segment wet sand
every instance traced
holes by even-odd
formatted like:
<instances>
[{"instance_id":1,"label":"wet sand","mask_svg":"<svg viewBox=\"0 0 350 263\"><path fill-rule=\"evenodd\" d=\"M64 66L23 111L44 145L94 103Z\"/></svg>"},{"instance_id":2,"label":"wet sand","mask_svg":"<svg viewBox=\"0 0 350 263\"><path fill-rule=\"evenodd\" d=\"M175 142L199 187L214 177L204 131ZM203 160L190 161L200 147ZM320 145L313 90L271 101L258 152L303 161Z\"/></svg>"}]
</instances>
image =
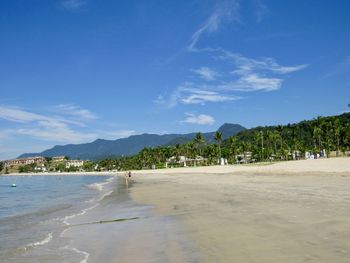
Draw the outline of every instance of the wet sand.
<instances>
[{"instance_id":1,"label":"wet sand","mask_svg":"<svg viewBox=\"0 0 350 263\"><path fill-rule=\"evenodd\" d=\"M225 167L217 169L218 173L204 167L198 168L172 169L175 173L160 171L134 174L135 182L134 187L129 191L136 202L153 206L155 215L173 218L183 230L182 235L192 241L194 251L198 253L199 262L291 262L349 262L350 252L350 159L346 158L337 159L290 162L258 167L254 166L238 172L235 167ZM187 258L187 262L197 262L195 258ZM177 239L182 234L178 231ZM169 237L167 243L173 238Z\"/></svg>"},{"instance_id":2,"label":"wet sand","mask_svg":"<svg viewBox=\"0 0 350 263\"><path fill-rule=\"evenodd\" d=\"M98 206L81 215L69 220L69 226L61 236L71 241L66 249L74 248L76 253L80 253L80 262L98 263L101 262L107 263L140 262L193 262L198 260L197 252L187 235L183 230L179 223L175 218L164 215L156 214L152 213L152 207L142 204L137 204L130 198L129 193L133 189L133 184L125 185L123 178L118 178L118 182L114 186L111 193L98 202Z\"/></svg>"}]
</instances>

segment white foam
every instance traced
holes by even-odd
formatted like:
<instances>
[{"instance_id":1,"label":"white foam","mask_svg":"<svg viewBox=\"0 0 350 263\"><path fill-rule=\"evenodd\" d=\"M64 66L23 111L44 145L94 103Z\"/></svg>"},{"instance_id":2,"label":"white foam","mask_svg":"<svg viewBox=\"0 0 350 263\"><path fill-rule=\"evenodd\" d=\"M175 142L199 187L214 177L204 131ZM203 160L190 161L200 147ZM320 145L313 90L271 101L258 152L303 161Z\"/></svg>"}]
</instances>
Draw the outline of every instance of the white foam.
<instances>
[{"instance_id":1,"label":"white foam","mask_svg":"<svg viewBox=\"0 0 350 263\"><path fill-rule=\"evenodd\" d=\"M92 206L82 210L81 212L71 215L67 216L64 217L63 222L64 224L69 225L71 224L68 221L68 220L76 217L79 216L86 214L86 212L93 209L99 205L98 203L96 204L95 204Z\"/></svg>"},{"instance_id":2,"label":"white foam","mask_svg":"<svg viewBox=\"0 0 350 263\"><path fill-rule=\"evenodd\" d=\"M92 189L100 191L102 191L106 185L112 182L112 181L116 178L112 177L110 178L109 178L103 182L95 183L88 185L89 188Z\"/></svg>"},{"instance_id":3,"label":"white foam","mask_svg":"<svg viewBox=\"0 0 350 263\"><path fill-rule=\"evenodd\" d=\"M88 257L89 259L90 254L84 251L82 251L74 247L73 247L66 246L62 248L65 249L73 251L79 254L82 254L84 257L84 259L79 262L81 263L87 263L88 261Z\"/></svg>"},{"instance_id":4,"label":"white foam","mask_svg":"<svg viewBox=\"0 0 350 263\"><path fill-rule=\"evenodd\" d=\"M95 190L102 191L105 185L109 183L108 182L104 182L102 183L95 183L88 185L89 188Z\"/></svg>"},{"instance_id":5,"label":"white foam","mask_svg":"<svg viewBox=\"0 0 350 263\"><path fill-rule=\"evenodd\" d=\"M102 200L107 196L113 193L113 191L112 190L105 193L104 193L96 199L97 198L94 198L86 202L91 203L95 203L93 206L84 209L80 212L72 215L65 216L63 219L63 222L64 224L69 226L71 224L67 221L78 216L81 216L87 213L86 212L93 209L99 205L99 203L96 203ZM114 177L110 177L112 178L108 178L105 182L100 183L96 183L88 185L89 188L95 189L99 191L102 191L105 186L106 185L112 182L115 178Z\"/></svg>"},{"instance_id":6,"label":"white foam","mask_svg":"<svg viewBox=\"0 0 350 263\"><path fill-rule=\"evenodd\" d=\"M51 232L44 238L45 239L32 243L28 243L30 244L26 245L24 249L33 248L38 246L42 246L48 243L52 240L53 236Z\"/></svg>"},{"instance_id":7,"label":"white foam","mask_svg":"<svg viewBox=\"0 0 350 263\"><path fill-rule=\"evenodd\" d=\"M98 202L102 200L107 196L111 195L113 192L114 191L109 191L99 197L96 201Z\"/></svg>"}]
</instances>

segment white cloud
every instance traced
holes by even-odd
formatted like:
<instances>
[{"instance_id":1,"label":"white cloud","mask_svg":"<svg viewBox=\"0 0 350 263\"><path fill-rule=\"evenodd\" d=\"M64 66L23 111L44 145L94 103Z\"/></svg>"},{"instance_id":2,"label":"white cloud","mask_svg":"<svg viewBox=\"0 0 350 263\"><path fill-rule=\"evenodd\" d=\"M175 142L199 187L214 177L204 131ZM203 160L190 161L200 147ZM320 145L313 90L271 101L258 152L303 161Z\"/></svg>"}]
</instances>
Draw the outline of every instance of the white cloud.
<instances>
[{"instance_id":1,"label":"white cloud","mask_svg":"<svg viewBox=\"0 0 350 263\"><path fill-rule=\"evenodd\" d=\"M190 51L197 51L196 47L195 47L200 38L203 33L207 33L209 34L217 31L220 25L224 19L233 19L237 21L239 21L238 8L239 10L239 4L237 0L232 0L230 1L226 1L222 3L215 10L201 27L192 35L190 43L188 47L189 52Z\"/></svg>"},{"instance_id":2,"label":"white cloud","mask_svg":"<svg viewBox=\"0 0 350 263\"><path fill-rule=\"evenodd\" d=\"M258 58L249 58L237 53L232 52L221 48L212 48L208 47L199 49L195 46L204 33L208 34L218 30L220 25L224 19L234 19L240 22L239 12L239 4L238 0L233 0L220 5L205 22L192 36L188 51L201 51L202 54L208 54L217 61L214 62L223 61L223 66L230 67L230 70L217 72L207 67L201 67L192 71L198 74L201 79L210 82L204 84L199 82L195 83L184 82L175 89L167 99L161 95L154 102L158 104L164 105L168 108L172 108L179 104L204 104L210 102L225 102L240 99L236 92L244 92L265 91L267 92L279 90L284 82L284 75L299 71L309 66L305 64L286 66L281 65L273 58L268 57ZM256 0L257 18L260 22L269 11L267 7L260 0Z\"/></svg>"},{"instance_id":3,"label":"white cloud","mask_svg":"<svg viewBox=\"0 0 350 263\"><path fill-rule=\"evenodd\" d=\"M212 90L216 87L214 86L200 85L196 85L189 82L185 82L176 88L173 92L168 99L164 98L163 96L159 96L154 102L158 104L166 106L168 108L172 108L178 104L200 104L204 105L205 103L212 102L217 102L232 101L240 99L240 97L232 95L221 94Z\"/></svg>"},{"instance_id":4,"label":"white cloud","mask_svg":"<svg viewBox=\"0 0 350 263\"><path fill-rule=\"evenodd\" d=\"M62 104L54 106L54 110L55 110L61 114L75 117L79 118L88 119L95 119L97 118L95 114L88 110L71 104Z\"/></svg>"},{"instance_id":5,"label":"white cloud","mask_svg":"<svg viewBox=\"0 0 350 263\"><path fill-rule=\"evenodd\" d=\"M62 1L61 2L62 6L67 9L73 10L78 9L85 5L86 4L86 0L64 0Z\"/></svg>"},{"instance_id":6,"label":"white cloud","mask_svg":"<svg viewBox=\"0 0 350 263\"><path fill-rule=\"evenodd\" d=\"M216 92L203 90L191 90L191 92L182 98L181 97L181 102L185 104L204 104L207 102L220 102L237 100L239 98L237 97L229 96L225 95L221 95Z\"/></svg>"},{"instance_id":7,"label":"white cloud","mask_svg":"<svg viewBox=\"0 0 350 263\"><path fill-rule=\"evenodd\" d=\"M222 50L222 54L217 57L226 60L230 61L237 66L237 70L232 72L239 75L243 75L248 72L257 71L263 71L272 72L278 74L285 74L290 73L301 70L307 67L309 65L305 64L292 66L282 66L277 63L274 58L270 58L254 59L245 57L239 54L230 52L231 51Z\"/></svg>"},{"instance_id":8,"label":"white cloud","mask_svg":"<svg viewBox=\"0 0 350 263\"><path fill-rule=\"evenodd\" d=\"M163 95L159 95L156 99L153 100L154 103L159 104L165 104L166 102L166 100Z\"/></svg>"},{"instance_id":9,"label":"white cloud","mask_svg":"<svg viewBox=\"0 0 350 263\"><path fill-rule=\"evenodd\" d=\"M241 98L234 93L239 92L244 92L265 91L267 92L279 90L284 82L284 75L301 70L309 66L305 64L289 66L283 66L279 64L272 58L253 59L221 49L211 52L215 58L226 62L226 66L233 68L230 72L220 72L220 74L208 68L204 67L199 68L195 72L199 74L203 79L211 80L210 85L208 84L185 82L178 86L171 94L168 99L160 96L153 102L164 105L168 108L172 108L178 104L204 104L210 102L224 102L237 100Z\"/></svg>"},{"instance_id":10,"label":"white cloud","mask_svg":"<svg viewBox=\"0 0 350 263\"><path fill-rule=\"evenodd\" d=\"M56 128L44 126L40 128L27 128L15 130L13 132L19 135L24 135L37 138L42 140L49 141L67 143L79 143L88 141L97 138L97 135L93 133L84 133L72 130L69 126L56 127Z\"/></svg>"},{"instance_id":11,"label":"white cloud","mask_svg":"<svg viewBox=\"0 0 350 263\"><path fill-rule=\"evenodd\" d=\"M10 107L0 106L0 118L10 121L22 123L34 121L38 120L47 119L44 116L21 110L15 107Z\"/></svg>"},{"instance_id":12,"label":"white cloud","mask_svg":"<svg viewBox=\"0 0 350 263\"><path fill-rule=\"evenodd\" d=\"M198 69L192 71L196 73L203 79L209 81L215 80L216 77L220 75L215 71L207 67L201 67Z\"/></svg>"},{"instance_id":13,"label":"white cloud","mask_svg":"<svg viewBox=\"0 0 350 263\"><path fill-rule=\"evenodd\" d=\"M295 72L303 69L309 66L305 64L292 66L282 66L277 63L273 58L269 58L255 59L245 57L239 54L230 52L222 49L222 54L219 55L218 58L228 61L234 64L237 67L231 72L233 75L239 77L235 80L231 81L219 86L220 89L228 90L241 91L272 91L280 89L284 80L280 77L276 77L275 75L283 75L289 73Z\"/></svg>"},{"instance_id":14,"label":"white cloud","mask_svg":"<svg viewBox=\"0 0 350 263\"><path fill-rule=\"evenodd\" d=\"M75 143L84 141L95 138L97 134L89 133L85 133L74 130L72 126L84 126L84 124L80 122L76 122L71 120L60 117L55 117L38 114L23 110L17 107L0 106L0 119L4 119L11 122L20 123L22 127L15 129L11 129L11 133L19 135L25 135L37 138L43 140L53 141L58 142L73 142Z\"/></svg>"},{"instance_id":15,"label":"white cloud","mask_svg":"<svg viewBox=\"0 0 350 263\"><path fill-rule=\"evenodd\" d=\"M269 8L261 1L263 0L255 0L255 13L256 19L258 23L262 22L262 21L270 12Z\"/></svg>"},{"instance_id":16,"label":"white cloud","mask_svg":"<svg viewBox=\"0 0 350 263\"><path fill-rule=\"evenodd\" d=\"M211 125L215 123L215 119L212 116L203 114L196 115L192 114L186 113L187 117L181 122L186 123L188 123L202 125Z\"/></svg>"},{"instance_id":17,"label":"white cloud","mask_svg":"<svg viewBox=\"0 0 350 263\"><path fill-rule=\"evenodd\" d=\"M224 90L239 91L251 92L254 91L272 91L280 89L282 84L283 80L278 78L264 77L257 74L245 74L245 75L241 77L236 81L229 82L222 85L218 86L219 88Z\"/></svg>"}]
</instances>

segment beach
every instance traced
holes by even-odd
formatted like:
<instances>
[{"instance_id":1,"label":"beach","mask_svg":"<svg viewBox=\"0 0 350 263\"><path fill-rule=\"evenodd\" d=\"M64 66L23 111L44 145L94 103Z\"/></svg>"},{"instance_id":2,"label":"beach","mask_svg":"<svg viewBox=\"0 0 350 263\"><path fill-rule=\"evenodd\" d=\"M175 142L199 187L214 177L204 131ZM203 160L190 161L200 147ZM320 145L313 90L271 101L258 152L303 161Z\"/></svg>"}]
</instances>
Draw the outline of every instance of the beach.
<instances>
[{"instance_id":1,"label":"beach","mask_svg":"<svg viewBox=\"0 0 350 263\"><path fill-rule=\"evenodd\" d=\"M4 237L0 243L0 253L4 262L66 262L119 262L272 262L347 262L350 255L350 191L350 158L345 158L324 159L254 164L132 171L132 180L126 185L125 172L86 174L82 173L47 176L3 176L2 187L15 199L6 201L9 205L2 207L8 216L1 218ZM17 189L7 187L13 182L17 183ZM44 198L46 202L38 202Z\"/></svg>"},{"instance_id":2,"label":"beach","mask_svg":"<svg viewBox=\"0 0 350 263\"><path fill-rule=\"evenodd\" d=\"M135 182L130 191L131 196L136 203L153 206L154 216L160 216L174 219L177 223L176 238L182 236L191 242L193 251L197 252L199 262L347 262L350 255L350 225L347 220L350 216L350 158L345 158L325 159L282 162L273 164L187 168L134 172L133 177ZM169 256L169 262L177 262L174 255ZM198 262L189 258L188 262ZM145 244L140 244L141 251Z\"/></svg>"}]
</instances>

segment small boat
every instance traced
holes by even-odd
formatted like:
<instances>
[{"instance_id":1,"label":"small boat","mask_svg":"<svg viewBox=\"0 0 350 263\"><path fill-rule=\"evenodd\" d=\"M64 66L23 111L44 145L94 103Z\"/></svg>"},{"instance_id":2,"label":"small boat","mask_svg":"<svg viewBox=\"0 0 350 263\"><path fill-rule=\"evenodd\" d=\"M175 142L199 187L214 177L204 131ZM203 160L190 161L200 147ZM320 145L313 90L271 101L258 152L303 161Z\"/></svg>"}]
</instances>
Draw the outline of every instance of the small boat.
<instances>
[{"instance_id":1,"label":"small boat","mask_svg":"<svg viewBox=\"0 0 350 263\"><path fill-rule=\"evenodd\" d=\"M13 183L11 186L12 187L16 187L16 184Z\"/></svg>"}]
</instances>

